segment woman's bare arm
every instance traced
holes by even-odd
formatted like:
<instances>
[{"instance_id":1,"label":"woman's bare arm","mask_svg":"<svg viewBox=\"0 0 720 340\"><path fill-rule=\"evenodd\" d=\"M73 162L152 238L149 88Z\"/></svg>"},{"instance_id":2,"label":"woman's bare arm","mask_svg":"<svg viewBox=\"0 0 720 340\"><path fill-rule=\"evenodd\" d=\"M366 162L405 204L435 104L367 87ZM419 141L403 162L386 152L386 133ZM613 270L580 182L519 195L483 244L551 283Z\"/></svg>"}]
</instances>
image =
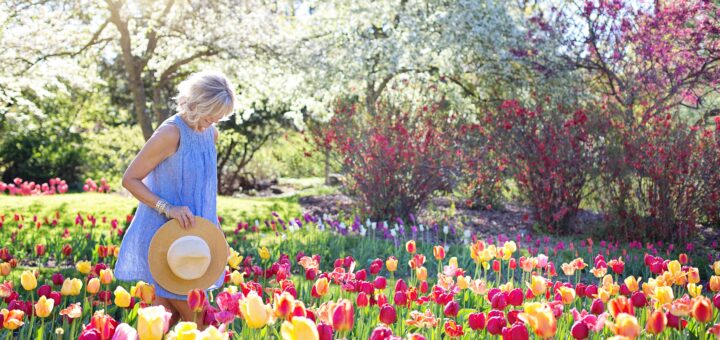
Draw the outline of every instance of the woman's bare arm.
<instances>
[{"instance_id":1,"label":"woman's bare arm","mask_svg":"<svg viewBox=\"0 0 720 340\"><path fill-rule=\"evenodd\" d=\"M151 192L142 181L155 167L168 157L174 154L177 150L179 145L180 135L179 131L176 126L166 125L157 130L146 143L125 172L122 181L122 185L135 197L143 203L153 208L161 198ZM169 211L170 218L177 218L183 228L187 228L194 225L195 221L188 207L171 207Z\"/></svg>"}]
</instances>

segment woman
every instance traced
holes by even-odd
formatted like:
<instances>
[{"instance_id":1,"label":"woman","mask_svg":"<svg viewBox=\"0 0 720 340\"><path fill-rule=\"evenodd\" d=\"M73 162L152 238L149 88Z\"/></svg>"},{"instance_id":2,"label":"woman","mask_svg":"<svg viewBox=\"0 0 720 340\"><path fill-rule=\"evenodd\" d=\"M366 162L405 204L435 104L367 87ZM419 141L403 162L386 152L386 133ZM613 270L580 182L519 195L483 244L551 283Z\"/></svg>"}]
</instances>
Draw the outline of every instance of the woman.
<instances>
[{"instance_id":1,"label":"woman","mask_svg":"<svg viewBox=\"0 0 720 340\"><path fill-rule=\"evenodd\" d=\"M123 176L122 185L140 202L135 215L123 238L115 268L115 276L122 281L143 281L154 284L156 291L156 303L165 306L173 315L171 322L176 322L180 316L184 321L203 320L191 311L186 302L187 296L170 293L155 283L150 273L147 259L149 243L156 230L170 219L177 219L183 228L193 228L195 214L219 225L216 209L217 183L216 171L216 152L215 143L219 135L214 124L230 116L233 112L236 101L233 88L223 74L202 72L194 74L179 85L179 92L176 98L178 112L161 124L132 162ZM222 275L210 289L220 287L225 279Z\"/></svg>"}]
</instances>

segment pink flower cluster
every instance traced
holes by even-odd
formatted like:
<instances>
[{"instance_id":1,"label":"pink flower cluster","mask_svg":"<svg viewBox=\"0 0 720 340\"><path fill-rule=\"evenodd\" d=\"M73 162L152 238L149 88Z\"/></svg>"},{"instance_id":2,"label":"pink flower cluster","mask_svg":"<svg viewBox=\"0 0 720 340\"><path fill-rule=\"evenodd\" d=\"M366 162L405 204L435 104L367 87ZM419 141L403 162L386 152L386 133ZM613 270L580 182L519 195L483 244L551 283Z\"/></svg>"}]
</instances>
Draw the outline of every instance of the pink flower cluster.
<instances>
[{"instance_id":1,"label":"pink flower cluster","mask_svg":"<svg viewBox=\"0 0 720 340\"><path fill-rule=\"evenodd\" d=\"M67 183L59 178L52 178L46 183L38 184L32 181L31 182L25 181L20 178L15 178L12 183L7 184L1 181L0 182L0 194L7 192L10 195L20 195L24 196L39 195L45 195L62 194L68 192L68 187Z\"/></svg>"},{"instance_id":2,"label":"pink flower cluster","mask_svg":"<svg viewBox=\"0 0 720 340\"><path fill-rule=\"evenodd\" d=\"M87 178L83 187L83 191L88 192L110 193L110 187L107 182L105 178L101 178L100 182L101 182L99 187L96 182L91 178Z\"/></svg>"}]
</instances>

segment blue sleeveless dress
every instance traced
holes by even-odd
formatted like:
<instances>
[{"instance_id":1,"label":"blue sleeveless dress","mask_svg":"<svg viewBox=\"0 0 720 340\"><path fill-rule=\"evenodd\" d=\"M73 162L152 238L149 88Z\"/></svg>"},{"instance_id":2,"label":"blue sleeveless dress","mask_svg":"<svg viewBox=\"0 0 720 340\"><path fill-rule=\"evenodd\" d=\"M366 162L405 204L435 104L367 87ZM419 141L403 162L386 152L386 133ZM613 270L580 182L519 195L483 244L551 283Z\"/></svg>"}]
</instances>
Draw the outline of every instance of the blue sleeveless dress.
<instances>
[{"instance_id":1,"label":"blue sleeveless dress","mask_svg":"<svg viewBox=\"0 0 720 340\"><path fill-rule=\"evenodd\" d=\"M151 191L174 206L187 206L194 215L203 217L220 227L216 209L217 183L217 156L214 138L214 126L201 132L191 129L177 113L166 120L161 126L170 124L178 128L180 133L180 139L177 152L160 163L143 181ZM126 231L121 244L114 272L116 278L123 281L136 281L141 280L155 285L156 295L165 298L185 300L188 296L174 294L165 290L153 280L147 260L149 244L156 230L169 220L152 208L140 202L135 215ZM209 289L215 289L222 286L224 279L224 272Z\"/></svg>"}]
</instances>

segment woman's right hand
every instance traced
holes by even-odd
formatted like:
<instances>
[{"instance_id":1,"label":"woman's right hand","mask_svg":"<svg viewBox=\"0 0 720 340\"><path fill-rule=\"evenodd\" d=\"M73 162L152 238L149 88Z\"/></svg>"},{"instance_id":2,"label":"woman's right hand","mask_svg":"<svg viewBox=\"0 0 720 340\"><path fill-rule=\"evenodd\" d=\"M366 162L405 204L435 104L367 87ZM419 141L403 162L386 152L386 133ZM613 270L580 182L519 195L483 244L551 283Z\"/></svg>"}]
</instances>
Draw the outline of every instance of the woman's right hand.
<instances>
[{"instance_id":1,"label":"woman's right hand","mask_svg":"<svg viewBox=\"0 0 720 340\"><path fill-rule=\"evenodd\" d=\"M187 230L195 226L195 217L187 206L173 206L168 209L168 214L171 219L177 219L181 226L183 228Z\"/></svg>"}]
</instances>

